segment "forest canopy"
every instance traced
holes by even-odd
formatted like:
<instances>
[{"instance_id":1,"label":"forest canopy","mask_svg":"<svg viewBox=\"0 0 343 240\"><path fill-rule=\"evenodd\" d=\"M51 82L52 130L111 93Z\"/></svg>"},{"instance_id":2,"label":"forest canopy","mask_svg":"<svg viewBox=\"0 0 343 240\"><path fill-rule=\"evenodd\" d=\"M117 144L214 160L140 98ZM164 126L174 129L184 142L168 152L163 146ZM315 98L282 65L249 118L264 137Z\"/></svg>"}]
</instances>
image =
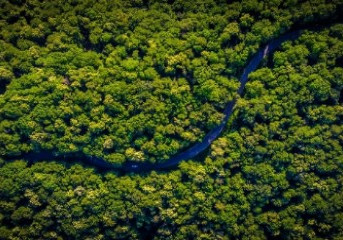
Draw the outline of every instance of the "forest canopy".
<instances>
[{"instance_id":1,"label":"forest canopy","mask_svg":"<svg viewBox=\"0 0 343 240\"><path fill-rule=\"evenodd\" d=\"M176 1L172 4L155 1L72 1L65 3L54 1L1 1L0 40L1 53L0 58L1 87L0 106L0 154L10 156L45 150L61 153L79 152L104 158L111 163L120 164L128 160L154 162L161 162L202 139L205 134L220 122L223 117L222 111L225 104L234 98L239 85L238 76L249 58L262 44L288 30L295 23L301 22L306 23L326 18L337 11L339 1L330 3L323 1L298 2L292 1L247 1L230 3L209 1Z\"/></svg>"},{"instance_id":2,"label":"forest canopy","mask_svg":"<svg viewBox=\"0 0 343 240\"><path fill-rule=\"evenodd\" d=\"M192 1L179 0L175 1L76 1L0 0L0 239L245 239L343 239L343 24L339 23L343 10L343 1L307 0L268 1L246 0L233 2L204 0ZM154 163L163 162L171 156L201 140L204 135L220 122L225 104L238 97L234 112L223 133L199 159L183 162L174 170L141 174L98 171L80 162L50 161L30 163L20 157L25 153L50 151L62 154L75 152L102 157L108 162L120 165L129 160ZM297 40L284 42L281 47L264 59L257 70L251 73L243 95L237 96L240 75L251 57L267 42L294 28L307 28ZM322 27L310 29L318 24Z\"/></svg>"}]
</instances>

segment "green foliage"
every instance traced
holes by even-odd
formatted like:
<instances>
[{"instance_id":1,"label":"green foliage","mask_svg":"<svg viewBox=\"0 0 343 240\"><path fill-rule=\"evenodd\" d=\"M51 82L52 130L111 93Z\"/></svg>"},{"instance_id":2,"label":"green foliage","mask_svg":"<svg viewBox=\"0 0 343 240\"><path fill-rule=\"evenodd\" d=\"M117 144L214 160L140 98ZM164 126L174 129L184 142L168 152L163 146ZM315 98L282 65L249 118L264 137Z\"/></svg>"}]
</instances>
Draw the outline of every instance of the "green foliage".
<instances>
[{"instance_id":1,"label":"green foliage","mask_svg":"<svg viewBox=\"0 0 343 240\"><path fill-rule=\"evenodd\" d=\"M238 79L244 66L262 44L286 31L294 24L308 23L334 17L342 8L342 1L248 0L231 2L207 0L147 1L28 1L12 0L0 2L0 239L341 239L343 235L343 123L343 65L343 24L337 24L318 32L306 31L296 42L287 42L263 63L258 70L250 74L244 95L238 100L235 111L225 131L202 156L203 161L182 162L177 170L141 174L101 173L75 162L52 162L28 163L22 160L8 160L22 153L44 150L66 153L82 151L86 154L101 156L107 161L119 166L130 160L141 162L161 162L202 138L204 134L220 122L224 105L234 98L239 84Z\"/></svg>"},{"instance_id":2,"label":"green foliage","mask_svg":"<svg viewBox=\"0 0 343 240\"><path fill-rule=\"evenodd\" d=\"M261 44L288 28L293 21L300 22L332 14L340 7L339 3L320 3L317 9L312 10L313 2L292 3L253 1L235 2L231 4L209 1L176 1L172 4L149 1L134 1L98 2L92 0L84 2L46 3L38 1L10 1L2 4L0 27L0 88L3 93L0 97L0 119L10 125L3 134L0 152L4 155L13 155L34 150L53 150L61 153L78 151L109 158L115 154L123 154L129 161L131 154L124 154L133 151L143 155L136 159L154 162L163 160L191 145L218 123L222 117L220 113L227 102L233 99L239 84L237 77L249 58ZM300 45L285 54L275 55L275 62L282 65L291 62L304 65L310 52L305 46ZM318 78L311 86L317 100L325 100L330 94L326 88L326 80ZM318 56L324 44L318 41L311 49L311 57ZM341 34L338 26L333 34ZM160 131L164 128L175 129L171 131Z\"/></svg>"}]
</instances>

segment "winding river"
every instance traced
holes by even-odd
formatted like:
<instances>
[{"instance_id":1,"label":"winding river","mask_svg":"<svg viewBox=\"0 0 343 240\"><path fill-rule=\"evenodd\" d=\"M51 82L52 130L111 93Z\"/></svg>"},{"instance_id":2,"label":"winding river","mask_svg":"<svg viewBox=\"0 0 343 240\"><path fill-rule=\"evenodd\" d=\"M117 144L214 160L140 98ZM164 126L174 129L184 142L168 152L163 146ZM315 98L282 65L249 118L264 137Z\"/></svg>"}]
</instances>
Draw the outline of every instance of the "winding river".
<instances>
[{"instance_id":1,"label":"winding river","mask_svg":"<svg viewBox=\"0 0 343 240\"><path fill-rule=\"evenodd\" d=\"M157 164L128 161L121 166L116 166L107 162L103 159L95 156L88 156L80 153L60 154L58 155L51 152L35 152L29 153L23 156L22 157L32 163L37 161L44 160L64 159L69 162L73 162L76 160L80 160L100 169L107 170L115 170L127 172L144 172L152 170L162 170L171 168L177 166L182 161L192 159L194 158L210 146L213 141L219 137L233 112L233 109L236 103L236 99L227 103L223 113L224 113L224 117L219 125L206 134L204 138L201 142L195 144L186 150L173 156L165 162ZM238 93L241 97L246 84L248 80L248 75L252 72L256 70L262 59L279 47L283 42L296 39L300 36L301 30L295 30L287 33L271 41L264 46L260 48L258 52L252 57L247 65L244 69L239 81L240 81L240 86L238 90Z\"/></svg>"}]
</instances>

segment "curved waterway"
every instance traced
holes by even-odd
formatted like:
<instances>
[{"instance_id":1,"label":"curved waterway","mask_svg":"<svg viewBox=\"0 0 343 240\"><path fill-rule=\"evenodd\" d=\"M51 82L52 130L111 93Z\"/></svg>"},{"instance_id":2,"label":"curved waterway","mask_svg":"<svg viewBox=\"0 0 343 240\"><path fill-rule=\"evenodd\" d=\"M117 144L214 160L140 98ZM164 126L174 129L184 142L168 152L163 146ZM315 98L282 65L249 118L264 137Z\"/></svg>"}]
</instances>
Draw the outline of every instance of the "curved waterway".
<instances>
[{"instance_id":1,"label":"curved waterway","mask_svg":"<svg viewBox=\"0 0 343 240\"><path fill-rule=\"evenodd\" d=\"M195 144L184 151L179 153L162 163L147 163L128 161L121 166L117 166L110 163L101 158L94 156L90 156L80 153L60 154L56 154L52 152L42 151L44 152L34 152L26 154L20 157L28 160L30 162L34 162L44 160L64 160L72 162L76 160L80 160L100 169L107 170L116 170L128 172L144 172L152 170L162 170L171 168L177 166L182 161L193 159L210 146L213 141L219 137L233 112L233 109L236 103L236 99L235 99L227 103L223 113L224 117L219 125L206 134L202 141ZM239 81L240 81L240 86L237 92L241 96L248 80L248 76L251 72L255 71L262 60L265 57L279 47L285 41L297 39L300 36L301 30L295 30L287 33L271 41L264 46L260 48L258 52L252 57L244 69Z\"/></svg>"}]
</instances>

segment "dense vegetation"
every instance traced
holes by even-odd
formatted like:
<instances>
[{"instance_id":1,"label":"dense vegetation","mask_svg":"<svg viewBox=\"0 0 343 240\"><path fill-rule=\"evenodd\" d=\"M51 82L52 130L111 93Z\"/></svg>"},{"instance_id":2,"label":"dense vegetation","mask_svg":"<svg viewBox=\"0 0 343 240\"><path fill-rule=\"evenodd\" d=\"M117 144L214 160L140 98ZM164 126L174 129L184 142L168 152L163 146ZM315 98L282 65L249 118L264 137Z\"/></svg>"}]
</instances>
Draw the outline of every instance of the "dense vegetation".
<instances>
[{"instance_id":1,"label":"dense vegetation","mask_svg":"<svg viewBox=\"0 0 343 240\"><path fill-rule=\"evenodd\" d=\"M327 18L337 10L339 1L328 4L324 1L297 3L293 1L245 1L241 4L237 2L230 4L199 0L197 4L192 1L177 1L172 4L154 2L128 1L119 2L71 1L67 4L56 1L1 1L0 40L0 65L2 93L0 100L1 136L0 155L18 155L29 151L51 150L60 153L79 152L104 157L109 162L120 164L128 159L153 162L162 161L199 140L222 119L221 111L227 102L233 98L239 85L237 77L250 56L266 41L289 29L294 22L304 23Z\"/></svg>"},{"instance_id":2,"label":"dense vegetation","mask_svg":"<svg viewBox=\"0 0 343 240\"><path fill-rule=\"evenodd\" d=\"M129 159L154 162L162 160L197 141L222 118L223 105L234 97L238 86L238 77L249 58L262 44L286 31L293 26L307 25L342 14L342 1L305 1L260 1L250 0L228 4L224 1L170 1L163 3L152 1L67 1L0 1L0 83L1 87L0 104L0 224L0 239L343 239L343 24L335 24L317 31L305 31L297 41L284 43L282 47L263 62L258 70L251 74L243 97L238 100L235 113L222 136L214 142L202 161L181 162L179 169L167 172L152 172L145 175L109 173L99 173L78 163L66 165L62 162L42 162L29 165L24 160L8 161L8 157L31 151L50 150L63 153L77 151L105 157L108 161L119 164Z\"/></svg>"}]
</instances>

